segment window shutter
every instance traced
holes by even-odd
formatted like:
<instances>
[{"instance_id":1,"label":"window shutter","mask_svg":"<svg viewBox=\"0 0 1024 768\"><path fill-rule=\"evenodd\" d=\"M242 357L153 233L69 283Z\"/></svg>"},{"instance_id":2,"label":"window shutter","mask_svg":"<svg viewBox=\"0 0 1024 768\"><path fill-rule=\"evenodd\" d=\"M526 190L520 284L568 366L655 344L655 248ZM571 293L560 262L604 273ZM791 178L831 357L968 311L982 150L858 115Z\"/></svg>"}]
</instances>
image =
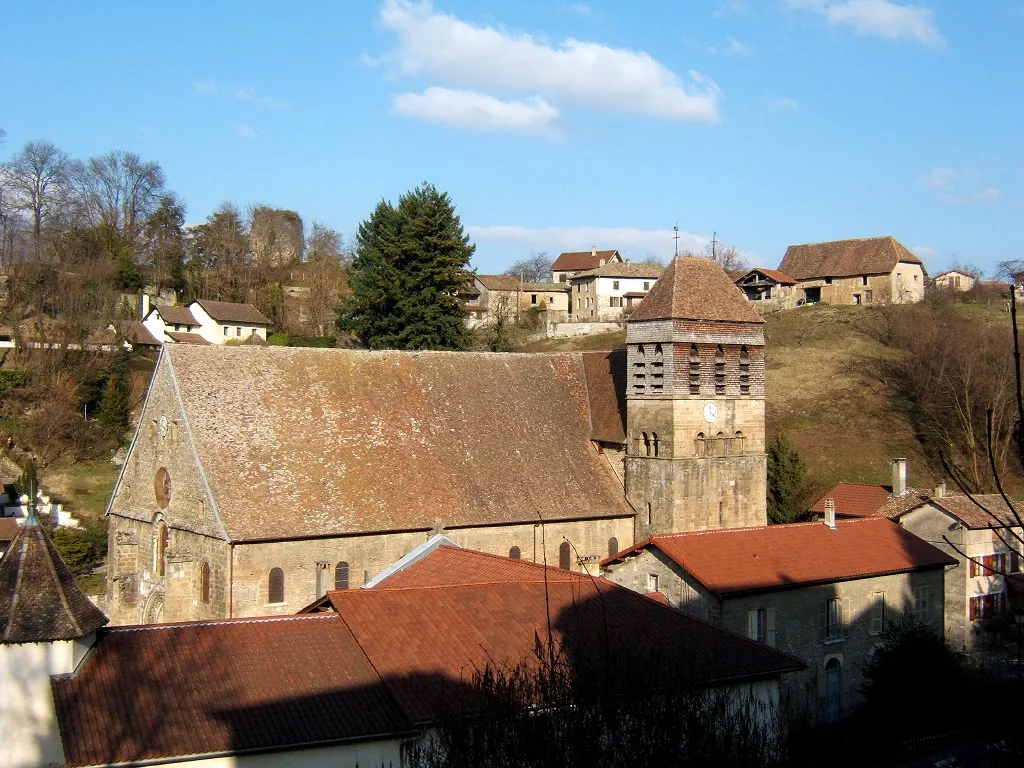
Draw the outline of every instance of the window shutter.
<instances>
[{"instance_id":1,"label":"window shutter","mask_svg":"<svg viewBox=\"0 0 1024 768\"><path fill-rule=\"evenodd\" d=\"M747 637L756 640L757 638L757 624L758 612L755 608L751 610L748 610L747 623Z\"/></svg>"},{"instance_id":2,"label":"window shutter","mask_svg":"<svg viewBox=\"0 0 1024 768\"><path fill-rule=\"evenodd\" d=\"M767 644L772 647L776 647L776 608L768 608L766 612L767 634Z\"/></svg>"},{"instance_id":3,"label":"window shutter","mask_svg":"<svg viewBox=\"0 0 1024 768\"><path fill-rule=\"evenodd\" d=\"M824 642L826 638L828 618L827 613L827 601L821 600L823 601L819 601L818 622L818 638L819 642Z\"/></svg>"},{"instance_id":4,"label":"window shutter","mask_svg":"<svg viewBox=\"0 0 1024 768\"><path fill-rule=\"evenodd\" d=\"M840 618L841 636L845 638L848 636L848 616L850 616L850 601L848 598L840 600Z\"/></svg>"}]
</instances>

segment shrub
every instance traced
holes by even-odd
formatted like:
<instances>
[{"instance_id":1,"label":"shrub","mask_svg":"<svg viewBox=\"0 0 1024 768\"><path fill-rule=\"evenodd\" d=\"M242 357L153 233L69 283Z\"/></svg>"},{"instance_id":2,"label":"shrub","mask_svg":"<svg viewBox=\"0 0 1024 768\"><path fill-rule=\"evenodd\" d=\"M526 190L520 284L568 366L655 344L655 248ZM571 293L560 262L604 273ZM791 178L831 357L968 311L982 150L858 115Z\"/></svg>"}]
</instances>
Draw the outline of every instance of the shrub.
<instances>
[{"instance_id":1,"label":"shrub","mask_svg":"<svg viewBox=\"0 0 1024 768\"><path fill-rule=\"evenodd\" d=\"M269 334L267 338L268 345L273 346L289 346L289 338L288 334L280 332Z\"/></svg>"}]
</instances>

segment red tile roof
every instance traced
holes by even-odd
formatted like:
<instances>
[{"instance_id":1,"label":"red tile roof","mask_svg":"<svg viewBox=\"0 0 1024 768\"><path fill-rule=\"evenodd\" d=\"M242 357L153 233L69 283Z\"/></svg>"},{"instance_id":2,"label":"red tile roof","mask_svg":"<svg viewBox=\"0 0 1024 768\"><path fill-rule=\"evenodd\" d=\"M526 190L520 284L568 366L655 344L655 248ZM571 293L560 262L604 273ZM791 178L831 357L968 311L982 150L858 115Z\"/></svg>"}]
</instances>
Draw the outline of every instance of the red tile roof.
<instances>
[{"instance_id":1,"label":"red tile roof","mask_svg":"<svg viewBox=\"0 0 1024 768\"><path fill-rule=\"evenodd\" d=\"M668 319L711 320L760 324L764 322L742 292L720 266L710 259L694 257L677 257L665 270L630 318L631 322L647 320Z\"/></svg>"},{"instance_id":2,"label":"red tile roof","mask_svg":"<svg viewBox=\"0 0 1024 768\"><path fill-rule=\"evenodd\" d=\"M788 248L778 269L798 280L826 277L843 277L890 273L899 262L922 264L919 258L890 236L793 245Z\"/></svg>"},{"instance_id":3,"label":"red tile roof","mask_svg":"<svg viewBox=\"0 0 1024 768\"><path fill-rule=\"evenodd\" d=\"M762 274L780 284L785 285L795 285L797 281L791 277L777 270L758 267L743 273L737 276L736 280L742 279L753 273L757 272Z\"/></svg>"},{"instance_id":4,"label":"red tile roof","mask_svg":"<svg viewBox=\"0 0 1024 768\"><path fill-rule=\"evenodd\" d=\"M601 266L601 262L607 263L615 259L622 259L617 250L596 250L575 252L562 252L552 265L552 271L578 271L595 269Z\"/></svg>"},{"instance_id":5,"label":"red tile roof","mask_svg":"<svg viewBox=\"0 0 1024 768\"><path fill-rule=\"evenodd\" d=\"M354 738L396 734L408 731L410 726L342 620L335 613L304 616L113 628L102 632L96 647L76 676L54 679L52 686L62 741L69 767L331 743Z\"/></svg>"},{"instance_id":6,"label":"red tile roof","mask_svg":"<svg viewBox=\"0 0 1024 768\"><path fill-rule=\"evenodd\" d=\"M108 619L81 591L41 525L31 516L21 527L0 561L0 644L31 643L83 638L106 624Z\"/></svg>"},{"instance_id":7,"label":"red tile roof","mask_svg":"<svg viewBox=\"0 0 1024 768\"><path fill-rule=\"evenodd\" d=\"M714 593L722 596L806 586L956 564L954 559L885 517L839 520L835 530L817 522L656 535L603 561L602 567L624 560L629 555L652 546L657 548Z\"/></svg>"},{"instance_id":8,"label":"red tile roof","mask_svg":"<svg viewBox=\"0 0 1024 768\"><path fill-rule=\"evenodd\" d=\"M195 302L215 320L224 323L232 323L250 325L257 325L270 326L270 320L251 304L227 302L204 299Z\"/></svg>"},{"instance_id":9,"label":"red tile roof","mask_svg":"<svg viewBox=\"0 0 1024 768\"><path fill-rule=\"evenodd\" d=\"M393 530L430 530L440 520L450 527L536 521L539 509L547 520L579 518L582 503L588 516L631 517L619 480L591 441L591 404L583 359L580 353L520 354L429 352L380 352L282 347L204 346L166 345L157 370L172 370L197 453L213 492L217 515L232 540L257 540ZM140 519L147 512L119 502L116 491L111 513ZM252 515L256 509L276 509L275 515Z\"/></svg>"},{"instance_id":10,"label":"red tile roof","mask_svg":"<svg viewBox=\"0 0 1024 768\"><path fill-rule=\"evenodd\" d=\"M852 517L865 517L875 515L890 498L889 488L879 485L874 485L842 482L838 484L815 503L810 510L820 514L824 513L826 500L830 498L835 501L835 508L837 515Z\"/></svg>"}]
</instances>

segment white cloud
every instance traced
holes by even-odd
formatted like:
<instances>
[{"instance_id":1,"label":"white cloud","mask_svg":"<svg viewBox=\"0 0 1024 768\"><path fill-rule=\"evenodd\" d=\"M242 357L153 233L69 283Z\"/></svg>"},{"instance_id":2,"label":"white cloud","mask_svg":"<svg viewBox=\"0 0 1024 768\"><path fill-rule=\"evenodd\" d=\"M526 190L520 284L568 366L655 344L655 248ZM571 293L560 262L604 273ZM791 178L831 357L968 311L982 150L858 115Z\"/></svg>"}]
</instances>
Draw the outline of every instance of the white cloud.
<instances>
[{"instance_id":1,"label":"white cloud","mask_svg":"<svg viewBox=\"0 0 1024 768\"><path fill-rule=\"evenodd\" d=\"M390 57L403 73L410 75L424 73L476 88L496 88L538 94L556 103L560 100L601 108L690 122L713 122L719 119L717 85L698 73L690 72L687 84L679 76L645 52L627 50L570 38L554 48L525 33L512 34L489 26L476 26L451 15L435 12L430 1L386 0L380 14L383 24L397 33L400 47Z\"/></svg>"},{"instance_id":2,"label":"white cloud","mask_svg":"<svg viewBox=\"0 0 1024 768\"><path fill-rule=\"evenodd\" d=\"M850 26L860 35L877 36L892 40L913 39L927 46L939 47L945 44L945 39L935 22L933 10L924 5L901 5L888 0L786 0L786 6L791 9L808 11L819 14L832 26Z\"/></svg>"},{"instance_id":3,"label":"white cloud","mask_svg":"<svg viewBox=\"0 0 1024 768\"><path fill-rule=\"evenodd\" d=\"M254 140L258 138L259 134L255 128L247 124L240 124L237 130L237 134L240 138L248 140Z\"/></svg>"},{"instance_id":4,"label":"white cloud","mask_svg":"<svg viewBox=\"0 0 1024 768\"><path fill-rule=\"evenodd\" d=\"M537 134L553 138L561 135L558 110L538 96L522 101L503 101L487 94L470 91L431 87L421 94L407 93L398 94L393 100L393 112L405 116L467 129L490 131L503 130Z\"/></svg>"},{"instance_id":5,"label":"white cloud","mask_svg":"<svg viewBox=\"0 0 1024 768\"><path fill-rule=\"evenodd\" d=\"M214 97L232 99L264 108L277 110L290 108L290 103L285 100L275 99L259 93L251 87L239 86L222 86L213 81L205 81L194 84L194 92Z\"/></svg>"},{"instance_id":6,"label":"white cloud","mask_svg":"<svg viewBox=\"0 0 1024 768\"><path fill-rule=\"evenodd\" d=\"M751 13L749 0L716 0L714 15L717 16L740 15L747 15Z\"/></svg>"},{"instance_id":7,"label":"white cloud","mask_svg":"<svg viewBox=\"0 0 1024 768\"><path fill-rule=\"evenodd\" d=\"M549 227L533 228L517 226L467 226L466 231L474 241L519 245L532 250L544 250L553 255L559 252L586 250L596 245L600 249L616 248L627 258L638 260L652 256L667 262L674 255L675 243L673 229L644 229L624 227ZM679 251L700 253L710 238L679 230Z\"/></svg>"},{"instance_id":8,"label":"white cloud","mask_svg":"<svg viewBox=\"0 0 1024 768\"><path fill-rule=\"evenodd\" d=\"M568 12L576 14L583 17L590 17L594 14L594 10L590 6L580 3L573 3L571 4L562 6L562 10Z\"/></svg>"},{"instance_id":9,"label":"white cloud","mask_svg":"<svg viewBox=\"0 0 1024 768\"><path fill-rule=\"evenodd\" d=\"M1002 193L1000 189L993 187L989 187L982 190L976 191L966 196L949 194L943 196L943 200L948 203L956 205L987 205L996 203L1001 199Z\"/></svg>"},{"instance_id":10,"label":"white cloud","mask_svg":"<svg viewBox=\"0 0 1024 768\"><path fill-rule=\"evenodd\" d=\"M910 248L913 253L919 257L924 259L936 257L937 253L936 249L932 247L923 245L917 245Z\"/></svg>"},{"instance_id":11,"label":"white cloud","mask_svg":"<svg viewBox=\"0 0 1024 768\"><path fill-rule=\"evenodd\" d=\"M921 185L933 189L947 191L951 191L953 181L957 179L960 174L953 169L941 167L936 167L923 177L918 180Z\"/></svg>"},{"instance_id":12,"label":"white cloud","mask_svg":"<svg viewBox=\"0 0 1024 768\"><path fill-rule=\"evenodd\" d=\"M799 109L799 104L795 99L788 97L782 97L773 100L770 104L772 109L782 111L795 111Z\"/></svg>"},{"instance_id":13,"label":"white cloud","mask_svg":"<svg viewBox=\"0 0 1024 768\"><path fill-rule=\"evenodd\" d=\"M725 48L725 52L732 55L749 55L752 51L752 47L735 39L730 37L727 45Z\"/></svg>"}]
</instances>

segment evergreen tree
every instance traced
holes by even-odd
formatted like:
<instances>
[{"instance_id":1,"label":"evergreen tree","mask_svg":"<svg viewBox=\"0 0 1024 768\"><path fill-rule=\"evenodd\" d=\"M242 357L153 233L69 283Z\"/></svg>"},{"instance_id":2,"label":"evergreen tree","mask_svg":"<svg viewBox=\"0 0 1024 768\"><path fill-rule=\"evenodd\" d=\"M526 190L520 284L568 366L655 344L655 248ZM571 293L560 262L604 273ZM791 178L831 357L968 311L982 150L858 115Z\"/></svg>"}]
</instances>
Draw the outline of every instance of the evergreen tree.
<instances>
[{"instance_id":1,"label":"evergreen tree","mask_svg":"<svg viewBox=\"0 0 1024 768\"><path fill-rule=\"evenodd\" d=\"M350 281L351 292L339 309L338 325L341 330L354 334L364 346L373 349L469 349L470 339L458 293L473 278L466 266L476 246L470 244L448 195L440 192L432 185L425 183L401 197L397 206L382 200L369 218L360 225Z\"/></svg>"},{"instance_id":2,"label":"evergreen tree","mask_svg":"<svg viewBox=\"0 0 1024 768\"><path fill-rule=\"evenodd\" d=\"M767 514L770 523L787 523L797 521L806 510L806 501L807 489L804 483L806 471L802 458L791 446L785 436L779 435L769 445L767 453Z\"/></svg>"},{"instance_id":3,"label":"evergreen tree","mask_svg":"<svg viewBox=\"0 0 1024 768\"><path fill-rule=\"evenodd\" d=\"M106 380L100 401L97 419L101 427L110 434L120 438L128 428L130 423L130 395L128 351L122 350L117 353Z\"/></svg>"}]
</instances>

